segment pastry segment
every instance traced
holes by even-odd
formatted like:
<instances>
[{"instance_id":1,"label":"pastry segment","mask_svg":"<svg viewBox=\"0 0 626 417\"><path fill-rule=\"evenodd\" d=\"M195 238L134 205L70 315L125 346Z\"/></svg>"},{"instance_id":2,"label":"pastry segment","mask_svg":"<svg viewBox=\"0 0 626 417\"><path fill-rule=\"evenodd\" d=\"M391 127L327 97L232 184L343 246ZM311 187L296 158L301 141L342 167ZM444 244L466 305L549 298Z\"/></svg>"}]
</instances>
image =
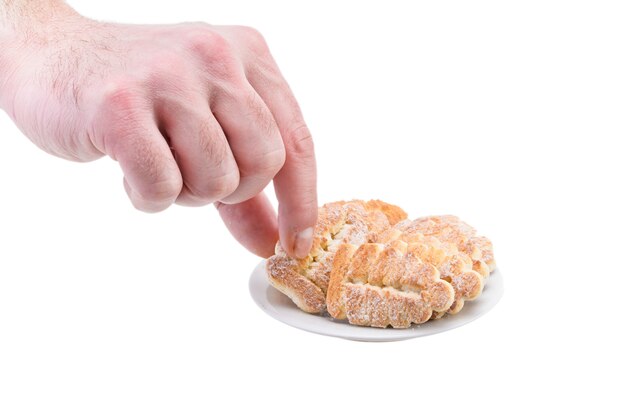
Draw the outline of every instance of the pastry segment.
<instances>
[{"instance_id":1,"label":"pastry segment","mask_svg":"<svg viewBox=\"0 0 626 417\"><path fill-rule=\"evenodd\" d=\"M455 301L447 312L451 314L456 314L463 308L465 301L472 300L478 297L482 292L485 280L495 267L491 242L486 237L476 236L476 230L455 216L444 215L423 217L412 221L408 220L399 223L390 229L382 236L381 240L400 239L410 244L411 250L439 269L442 278L453 285L455 293ZM432 318L440 318L444 314L438 311Z\"/></svg>"},{"instance_id":2,"label":"pastry segment","mask_svg":"<svg viewBox=\"0 0 626 417\"><path fill-rule=\"evenodd\" d=\"M394 240L385 245L374 243L364 244L359 247L347 244L342 245L337 252L332 269L327 298L327 310L336 319L347 319L349 323L363 326L405 328L414 323L419 324L429 320L433 312L445 312L453 304L455 293L450 283L440 279L439 271L431 264L425 262L414 253L409 251L407 243L400 240Z\"/></svg>"},{"instance_id":3,"label":"pastry segment","mask_svg":"<svg viewBox=\"0 0 626 417\"><path fill-rule=\"evenodd\" d=\"M406 218L406 213L398 207L376 200L366 201L354 200L326 204L319 209L318 222L314 230L312 249L307 257L302 259L289 258L278 242L276 246L276 254L267 260L267 271L269 280L272 285L291 298L298 307L309 313L320 313L326 310L325 298L335 253L340 245L346 243L357 245L376 240L380 234L399 221Z\"/></svg>"}]
</instances>

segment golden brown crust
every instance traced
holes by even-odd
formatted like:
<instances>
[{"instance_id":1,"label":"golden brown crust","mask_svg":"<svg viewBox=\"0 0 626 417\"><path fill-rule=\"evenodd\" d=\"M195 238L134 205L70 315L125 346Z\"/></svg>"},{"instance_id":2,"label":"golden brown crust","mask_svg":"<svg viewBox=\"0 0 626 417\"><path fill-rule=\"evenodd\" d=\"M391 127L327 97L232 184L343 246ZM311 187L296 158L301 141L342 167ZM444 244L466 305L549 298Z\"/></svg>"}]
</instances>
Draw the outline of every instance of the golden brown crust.
<instances>
[{"instance_id":1,"label":"golden brown crust","mask_svg":"<svg viewBox=\"0 0 626 417\"><path fill-rule=\"evenodd\" d=\"M481 293L484 285L484 281L495 268L495 264L491 242L485 237L477 236L474 228L463 222L457 216L445 215L424 217L411 221L404 221L391 228L396 232L387 232L387 236L411 242L410 249L435 266L440 272L443 279L451 283L455 291L455 301L447 312L451 314L456 314L461 310L465 302L477 298ZM432 318L440 318L444 314L435 314Z\"/></svg>"},{"instance_id":2,"label":"golden brown crust","mask_svg":"<svg viewBox=\"0 0 626 417\"><path fill-rule=\"evenodd\" d=\"M326 306L329 313L333 318L344 319L346 318L342 303L340 302L342 294L343 286L345 282L348 268L350 264L349 260L353 255L357 248L355 245L347 244L343 244L338 249L335 255L333 265L330 276L330 280L326 297Z\"/></svg>"},{"instance_id":3,"label":"golden brown crust","mask_svg":"<svg viewBox=\"0 0 626 417\"><path fill-rule=\"evenodd\" d=\"M434 311L446 311L454 301L454 290L450 284L440 279L439 271L432 265L424 262L414 254L407 252L408 244L395 239L382 248L380 244L365 244L357 248L351 245L343 245L338 251L334 261L326 302L328 311L334 318L341 319L347 318L349 323L363 326L405 328L414 323L422 323L428 320Z\"/></svg>"},{"instance_id":4,"label":"golden brown crust","mask_svg":"<svg viewBox=\"0 0 626 417\"><path fill-rule=\"evenodd\" d=\"M466 301L475 299L481 294L485 280L496 267L492 244L486 237L476 236L475 229L453 216L430 216L407 221L405 212L398 207L376 200L366 201L354 200L329 203L320 208L311 251L305 259L291 259L277 243L276 254L267 261L267 274L272 285L290 297L302 310L312 313L321 313L326 310L336 319L346 319L353 324L378 327L403 327L460 312Z\"/></svg>"},{"instance_id":5,"label":"golden brown crust","mask_svg":"<svg viewBox=\"0 0 626 417\"><path fill-rule=\"evenodd\" d=\"M280 291L290 297L298 307L304 311L311 313L317 313L324 310L325 306L325 295L319 287L303 276L295 272L295 269L288 259L280 257L273 257L267 260L267 266L268 276L270 276L269 271L272 271L272 285Z\"/></svg>"},{"instance_id":6,"label":"golden brown crust","mask_svg":"<svg viewBox=\"0 0 626 417\"><path fill-rule=\"evenodd\" d=\"M406 212L397 206L386 203L380 200L370 200L365 203L365 205L368 211L375 212L379 211L383 213L387 218L390 224L393 225L407 218Z\"/></svg>"},{"instance_id":7,"label":"golden brown crust","mask_svg":"<svg viewBox=\"0 0 626 417\"><path fill-rule=\"evenodd\" d=\"M406 293L388 287L382 288L374 286L346 283L343 295L347 318L350 324L383 328L390 325L395 328L405 328L410 327L412 323L423 323L430 318L432 311L422 297L422 293Z\"/></svg>"},{"instance_id":8,"label":"golden brown crust","mask_svg":"<svg viewBox=\"0 0 626 417\"><path fill-rule=\"evenodd\" d=\"M493 250L492 242L487 238L483 236L478 236L473 238L474 243L477 245L481 252L482 256L481 262L489 268L489 272L493 272L496 267Z\"/></svg>"},{"instance_id":9,"label":"golden brown crust","mask_svg":"<svg viewBox=\"0 0 626 417\"><path fill-rule=\"evenodd\" d=\"M276 254L268 260L266 268L270 283L280 291L286 294L303 310L312 313L322 313L325 309L325 298L335 253L340 244L347 243L358 245L377 239L377 235L401 220L406 218L406 214L398 207L379 201L363 201L355 200L330 203L319 208L318 222L314 230L312 249L307 257L299 260L291 259L277 243Z\"/></svg>"}]
</instances>

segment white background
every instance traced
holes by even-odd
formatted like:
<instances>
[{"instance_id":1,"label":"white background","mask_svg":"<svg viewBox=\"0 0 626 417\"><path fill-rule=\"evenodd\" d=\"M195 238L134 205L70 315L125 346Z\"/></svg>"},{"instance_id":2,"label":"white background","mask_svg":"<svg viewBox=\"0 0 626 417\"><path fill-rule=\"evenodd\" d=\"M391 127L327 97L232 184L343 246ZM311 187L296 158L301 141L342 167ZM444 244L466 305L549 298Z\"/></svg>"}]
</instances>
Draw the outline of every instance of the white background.
<instances>
[{"instance_id":1,"label":"white background","mask_svg":"<svg viewBox=\"0 0 626 417\"><path fill-rule=\"evenodd\" d=\"M126 199L118 166L109 160L80 165L45 155L21 135L4 113L0 118L0 416L153 416L250 415L254 410L265 415L508 415L586 413L623 414L625 258L624 152L620 150L626 137L626 11L618 2L542 1L403 2L153 1L70 1L87 16L124 22L159 23L199 20L255 26L263 33L298 98L316 140L320 202L354 198L380 198L402 206L412 215L455 213L492 238L507 290L499 306L478 321L447 333L406 342L375 344L352 342L305 333L275 321L259 310L248 295L248 276L259 260L231 240L212 207L193 209L176 207L155 216L136 212Z\"/></svg>"}]
</instances>

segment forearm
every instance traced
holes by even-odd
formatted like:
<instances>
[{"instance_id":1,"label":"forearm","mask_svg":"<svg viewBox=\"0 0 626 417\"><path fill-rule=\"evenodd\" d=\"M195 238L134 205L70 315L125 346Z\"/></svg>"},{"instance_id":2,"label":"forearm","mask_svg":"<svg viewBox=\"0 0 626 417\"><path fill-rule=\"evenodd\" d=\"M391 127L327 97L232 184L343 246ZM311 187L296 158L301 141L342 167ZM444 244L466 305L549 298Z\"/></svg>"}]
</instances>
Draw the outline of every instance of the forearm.
<instances>
[{"instance_id":1,"label":"forearm","mask_svg":"<svg viewBox=\"0 0 626 417\"><path fill-rule=\"evenodd\" d=\"M30 59L26 50L31 51L35 48L53 43L58 43L59 37L64 36L63 31L57 30L61 25L65 25L69 20L81 18L78 14L62 0L0 0L0 104L2 104L2 96L10 93L6 87L10 76L17 71L18 65L30 63Z\"/></svg>"},{"instance_id":2,"label":"forearm","mask_svg":"<svg viewBox=\"0 0 626 417\"><path fill-rule=\"evenodd\" d=\"M18 32L22 32L34 29L51 21L61 16L65 16L75 12L63 0L0 0L0 33L7 34Z\"/></svg>"}]
</instances>

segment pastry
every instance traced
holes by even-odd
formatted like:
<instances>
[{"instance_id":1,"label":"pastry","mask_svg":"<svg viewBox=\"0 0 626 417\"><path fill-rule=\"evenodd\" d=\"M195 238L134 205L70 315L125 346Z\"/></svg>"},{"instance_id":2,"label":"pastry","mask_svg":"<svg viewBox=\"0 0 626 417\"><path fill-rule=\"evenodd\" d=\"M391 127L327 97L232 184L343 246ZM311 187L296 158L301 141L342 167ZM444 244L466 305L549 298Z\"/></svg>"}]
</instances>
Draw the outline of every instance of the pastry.
<instances>
[{"instance_id":1,"label":"pastry","mask_svg":"<svg viewBox=\"0 0 626 417\"><path fill-rule=\"evenodd\" d=\"M357 247L350 244L342 244L335 257L327 295L327 308L331 316L338 319L347 319L349 323L363 326L405 328L414 323L419 324L428 321L434 312L446 312L454 302L455 293L451 284L441 279L439 271L436 267L422 259L415 247L401 240L393 240L385 245L378 243L367 243Z\"/></svg>"},{"instance_id":2,"label":"pastry","mask_svg":"<svg viewBox=\"0 0 626 417\"><path fill-rule=\"evenodd\" d=\"M378 235L408 216L399 207L376 200L364 201L354 200L352 201L342 201L326 204L319 209L317 224L314 229L312 249L307 257L302 259L289 258L278 242L276 246L276 254L267 260L267 273L270 283L276 288L291 298L300 309L310 313L323 313L326 309L326 294L332 265L337 248L345 242L356 246L378 239Z\"/></svg>"},{"instance_id":3,"label":"pastry","mask_svg":"<svg viewBox=\"0 0 626 417\"><path fill-rule=\"evenodd\" d=\"M495 268L492 244L486 237L476 236L476 230L455 216L429 216L407 221L405 212L398 207L377 200L365 201L356 200L331 203L320 208L311 251L305 259L291 259L277 243L276 254L267 260L267 273L271 284L292 299L299 308L310 313L328 313L335 319L347 319L349 323L364 326L404 328L449 314L456 314L462 309L466 301L476 299L481 293L486 279Z\"/></svg>"},{"instance_id":4,"label":"pastry","mask_svg":"<svg viewBox=\"0 0 626 417\"><path fill-rule=\"evenodd\" d=\"M451 314L456 314L463 308L465 301L472 300L478 297L481 293L484 285L484 281L495 267L491 243L487 238L476 236L476 230L455 216L445 215L423 217L412 221L408 220L399 223L385 232L380 238L382 242L399 239L410 244L422 259L436 267L439 271L442 279L448 282L453 286L455 293L454 301L447 312ZM441 318L444 312L434 312L432 319Z\"/></svg>"}]
</instances>

